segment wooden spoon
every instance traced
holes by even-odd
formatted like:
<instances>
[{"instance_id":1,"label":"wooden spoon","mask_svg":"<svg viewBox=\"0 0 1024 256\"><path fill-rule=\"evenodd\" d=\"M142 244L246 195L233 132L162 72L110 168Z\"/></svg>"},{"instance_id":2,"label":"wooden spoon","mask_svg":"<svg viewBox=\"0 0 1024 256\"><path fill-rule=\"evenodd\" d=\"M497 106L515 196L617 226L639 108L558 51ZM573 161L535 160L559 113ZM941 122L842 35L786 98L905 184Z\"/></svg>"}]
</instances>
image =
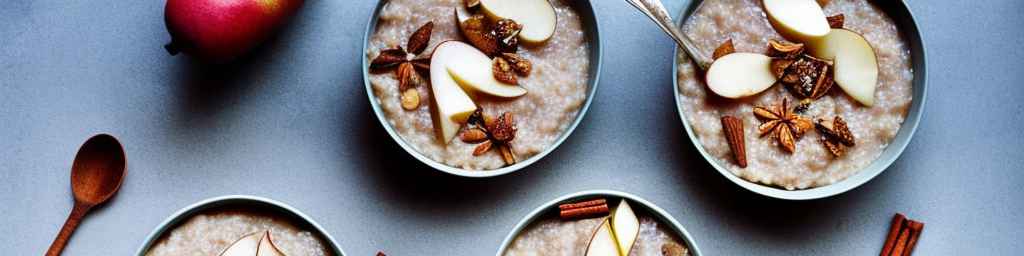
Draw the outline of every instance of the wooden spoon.
<instances>
[{"instance_id":1,"label":"wooden spoon","mask_svg":"<svg viewBox=\"0 0 1024 256\"><path fill-rule=\"evenodd\" d=\"M100 134L90 138L81 146L74 160L71 172L71 185L75 201L73 209L58 235L46 253L47 256L57 256L62 252L68 240L82 219L94 206L104 203L114 195L118 190L126 173L126 160L123 148L115 137L105 134Z\"/></svg>"}]
</instances>

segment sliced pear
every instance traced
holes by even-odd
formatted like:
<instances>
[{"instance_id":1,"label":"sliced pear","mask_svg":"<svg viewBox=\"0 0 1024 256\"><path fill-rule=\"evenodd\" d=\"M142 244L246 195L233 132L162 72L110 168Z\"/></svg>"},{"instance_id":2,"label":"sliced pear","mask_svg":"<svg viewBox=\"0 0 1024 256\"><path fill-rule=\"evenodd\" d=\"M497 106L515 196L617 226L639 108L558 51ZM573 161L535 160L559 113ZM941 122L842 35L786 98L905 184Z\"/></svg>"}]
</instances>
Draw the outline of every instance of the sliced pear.
<instances>
[{"instance_id":1,"label":"sliced pear","mask_svg":"<svg viewBox=\"0 0 1024 256\"><path fill-rule=\"evenodd\" d=\"M826 37L811 44L811 54L818 58L831 59L835 62L834 80L848 95L865 106L874 106L874 94L877 86L878 76L878 64L874 50L864 37L857 33L846 29L833 29Z\"/></svg>"},{"instance_id":2,"label":"sliced pear","mask_svg":"<svg viewBox=\"0 0 1024 256\"><path fill-rule=\"evenodd\" d=\"M618 242L618 247L621 255L628 255L639 235L640 227L640 223L634 212L624 198L612 213L610 219L611 226L617 242Z\"/></svg>"},{"instance_id":3,"label":"sliced pear","mask_svg":"<svg viewBox=\"0 0 1024 256\"><path fill-rule=\"evenodd\" d=\"M282 253L273 242L269 230L265 231L259 243L258 250L256 256L287 256L283 252Z\"/></svg>"},{"instance_id":4,"label":"sliced pear","mask_svg":"<svg viewBox=\"0 0 1024 256\"><path fill-rule=\"evenodd\" d=\"M508 98L518 97L527 93L527 90L519 86L503 83L495 79L491 65L491 60L477 50L480 56L468 57L461 61L449 63L448 68L449 73L462 88L468 91L479 92L499 97Z\"/></svg>"},{"instance_id":5,"label":"sliced pear","mask_svg":"<svg viewBox=\"0 0 1024 256\"><path fill-rule=\"evenodd\" d=\"M257 232L244 236L232 243L229 247L219 254L221 256L253 256L257 254L258 249L261 238L263 233Z\"/></svg>"},{"instance_id":6,"label":"sliced pear","mask_svg":"<svg viewBox=\"0 0 1024 256\"><path fill-rule=\"evenodd\" d=\"M712 92L726 98L739 98L757 94L765 90L773 85L777 79L771 71L771 58L765 55L750 53L733 53L721 57L713 62L706 74L706 81Z\"/></svg>"},{"instance_id":7,"label":"sliced pear","mask_svg":"<svg viewBox=\"0 0 1024 256\"><path fill-rule=\"evenodd\" d=\"M557 21L555 10L547 0L480 0L480 4L484 13L494 20L503 19L511 19L522 25L523 28L519 35L520 39L527 43L541 43L552 37L556 27Z\"/></svg>"},{"instance_id":8,"label":"sliced pear","mask_svg":"<svg viewBox=\"0 0 1024 256\"><path fill-rule=\"evenodd\" d=\"M464 61L463 57L467 49L478 52L475 48L467 44L456 41L445 41L436 47L431 57L430 72L432 95L436 107L435 124L439 139L446 144L454 138L461 125L478 108L475 104L459 85L449 74L447 66L451 63Z\"/></svg>"},{"instance_id":9,"label":"sliced pear","mask_svg":"<svg viewBox=\"0 0 1024 256\"><path fill-rule=\"evenodd\" d=\"M762 2L769 21L780 34L790 40L801 42L810 42L823 37L829 33L830 28L825 15L820 5L814 0L763 0Z\"/></svg>"},{"instance_id":10,"label":"sliced pear","mask_svg":"<svg viewBox=\"0 0 1024 256\"><path fill-rule=\"evenodd\" d=\"M585 254L587 256L621 256L609 219L606 218L601 224L595 232L592 237Z\"/></svg>"}]
</instances>

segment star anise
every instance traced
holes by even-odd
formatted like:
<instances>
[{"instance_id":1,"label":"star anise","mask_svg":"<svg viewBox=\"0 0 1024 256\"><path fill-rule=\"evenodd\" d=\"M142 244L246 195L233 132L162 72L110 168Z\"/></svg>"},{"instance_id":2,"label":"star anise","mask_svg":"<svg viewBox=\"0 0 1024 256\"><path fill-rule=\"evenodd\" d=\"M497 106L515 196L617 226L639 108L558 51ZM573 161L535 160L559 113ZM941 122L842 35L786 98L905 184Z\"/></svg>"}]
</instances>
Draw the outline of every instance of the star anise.
<instances>
[{"instance_id":1,"label":"star anise","mask_svg":"<svg viewBox=\"0 0 1024 256\"><path fill-rule=\"evenodd\" d=\"M503 159L508 166L516 163L516 159L514 154L511 149L511 141L515 139L515 135L517 131L516 125L512 113L506 112L496 118L484 114L481 108L479 109L467 119L467 127L459 136L464 143L479 144L474 150L473 155L478 156L488 152L496 146Z\"/></svg>"},{"instance_id":2,"label":"star anise","mask_svg":"<svg viewBox=\"0 0 1024 256\"><path fill-rule=\"evenodd\" d=\"M431 37L433 26L433 22L427 22L413 33L408 40L407 45L408 52L398 45L394 48L382 50L378 56L371 61L370 68L373 70L383 70L395 67L399 67L394 71L399 82L400 99L402 107L407 110L413 110L419 107L419 92L416 87L426 84L425 80L419 72L429 73L430 57L416 59L415 56L423 52L428 45Z\"/></svg>"},{"instance_id":3,"label":"star anise","mask_svg":"<svg viewBox=\"0 0 1024 256\"><path fill-rule=\"evenodd\" d=\"M763 122L758 127L759 134L763 136L770 133L769 137L778 141L779 145L788 152L792 153L795 152L796 142L806 132L814 128L814 124L811 120L796 114L793 108L790 108L788 99L784 98L781 104L768 107L764 107L758 106L753 108L753 114Z\"/></svg>"}]
</instances>

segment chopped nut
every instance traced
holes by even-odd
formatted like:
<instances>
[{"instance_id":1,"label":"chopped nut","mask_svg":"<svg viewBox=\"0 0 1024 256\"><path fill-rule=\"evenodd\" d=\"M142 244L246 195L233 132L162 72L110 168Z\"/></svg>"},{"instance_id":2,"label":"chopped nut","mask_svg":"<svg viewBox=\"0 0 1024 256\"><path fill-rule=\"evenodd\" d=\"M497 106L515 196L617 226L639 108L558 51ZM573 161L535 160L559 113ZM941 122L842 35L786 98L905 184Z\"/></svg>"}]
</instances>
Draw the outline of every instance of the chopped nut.
<instances>
[{"instance_id":1,"label":"chopped nut","mask_svg":"<svg viewBox=\"0 0 1024 256\"><path fill-rule=\"evenodd\" d=\"M797 60L791 59L777 58L773 58L771 62L771 70L773 75L777 78L782 78L785 73L785 70L793 64Z\"/></svg>"},{"instance_id":2,"label":"chopped nut","mask_svg":"<svg viewBox=\"0 0 1024 256\"><path fill-rule=\"evenodd\" d=\"M508 165L512 165L516 163L517 161L515 156L511 148L511 145L507 143L504 143L499 146L499 150L503 159L506 163Z\"/></svg>"},{"instance_id":3,"label":"chopped nut","mask_svg":"<svg viewBox=\"0 0 1024 256\"><path fill-rule=\"evenodd\" d=\"M423 52L429 43L433 27L433 22L427 22L415 31L409 39L407 43L407 48L410 53L415 54L419 54Z\"/></svg>"},{"instance_id":4,"label":"chopped nut","mask_svg":"<svg viewBox=\"0 0 1024 256\"><path fill-rule=\"evenodd\" d=\"M471 9L476 7L479 6L480 2L480 0L466 0L465 3L466 7Z\"/></svg>"},{"instance_id":5,"label":"chopped nut","mask_svg":"<svg viewBox=\"0 0 1024 256\"><path fill-rule=\"evenodd\" d=\"M496 22L494 28L493 33L499 40L499 45L502 52L508 52L513 53L518 50L518 34L522 31L522 26L513 20L509 19L501 19Z\"/></svg>"},{"instance_id":6,"label":"chopped nut","mask_svg":"<svg viewBox=\"0 0 1024 256\"><path fill-rule=\"evenodd\" d=\"M661 248L661 256L683 256L688 254L688 250L681 245L677 243L673 242L668 242L663 244Z\"/></svg>"},{"instance_id":7,"label":"chopped nut","mask_svg":"<svg viewBox=\"0 0 1024 256\"><path fill-rule=\"evenodd\" d=\"M844 24L845 18L843 14L838 14L836 15L827 17L828 24L829 24L831 28L843 28Z\"/></svg>"},{"instance_id":8,"label":"chopped nut","mask_svg":"<svg viewBox=\"0 0 1024 256\"><path fill-rule=\"evenodd\" d=\"M804 44L800 43L795 43L783 42L775 40L769 40L769 50L768 55L772 57L789 59L798 57L803 53L805 49Z\"/></svg>"},{"instance_id":9,"label":"chopped nut","mask_svg":"<svg viewBox=\"0 0 1024 256\"><path fill-rule=\"evenodd\" d=\"M492 56L500 52L500 46L497 38L491 33L487 29L484 16L480 15L475 15L462 23L462 31L464 36L468 42L489 56Z\"/></svg>"},{"instance_id":10,"label":"chopped nut","mask_svg":"<svg viewBox=\"0 0 1024 256\"><path fill-rule=\"evenodd\" d=\"M502 56L504 58L510 63L512 64L512 68L515 70L518 75L526 77L531 73L532 69L532 63L520 55L515 53L503 53Z\"/></svg>"},{"instance_id":11,"label":"chopped nut","mask_svg":"<svg viewBox=\"0 0 1024 256\"><path fill-rule=\"evenodd\" d=\"M826 136L821 136L821 141L827 150L835 157L841 157L845 150L839 143L837 143Z\"/></svg>"},{"instance_id":12,"label":"chopped nut","mask_svg":"<svg viewBox=\"0 0 1024 256\"><path fill-rule=\"evenodd\" d=\"M409 88L402 92L400 97L401 105L405 110L414 110L418 108L420 104L420 98L419 91L414 88Z\"/></svg>"},{"instance_id":13,"label":"chopped nut","mask_svg":"<svg viewBox=\"0 0 1024 256\"><path fill-rule=\"evenodd\" d=\"M716 60L721 57L735 52L734 44L733 44L731 38L723 42L719 47L714 50L713 55L713 59Z\"/></svg>"},{"instance_id":14,"label":"chopped nut","mask_svg":"<svg viewBox=\"0 0 1024 256\"><path fill-rule=\"evenodd\" d=\"M723 131L727 141L733 153L736 164L742 168L747 167L747 161L745 153L745 144L744 139L743 124L741 119L731 116L723 116L721 120L723 127Z\"/></svg>"},{"instance_id":15,"label":"chopped nut","mask_svg":"<svg viewBox=\"0 0 1024 256\"><path fill-rule=\"evenodd\" d=\"M475 148L473 152L473 156L479 156L489 151L490 151L491 148L493 144L492 141L488 140L480 144Z\"/></svg>"},{"instance_id":16,"label":"chopped nut","mask_svg":"<svg viewBox=\"0 0 1024 256\"><path fill-rule=\"evenodd\" d=\"M500 82L513 85L518 85L517 78L515 72L512 67L511 64L502 57L494 57L492 67L494 78Z\"/></svg>"},{"instance_id":17,"label":"chopped nut","mask_svg":"<svg viewBox=\"0 0 1024 256\"><path fill-rule=\"evenodd\" d=\"M513 116L511 112L506 112L501 115L494 121L492 125L488 125L487 129L491 134L493 139L499 142L509 142L515 138L515 134L517 130Z\"/></svg>"},{"instance_id":18,"label":"chopped nut","mask_svg":"<svg viewBox=\"0 0 1024 256\"><path fill-rule=\"evenodd\" d=\"M486 132L479 128L471 128L473 129L468 129L464 131L460 134L460 139L464 142L474 144L483 142L489 138Z\"/></svg>"},{"instance_id":19,"label":"chopped nut","mask_svg":"<svg viewBox=\"0 0 1024 256\"><path fill-rule=\"evenodd\" d=\"M807 55L803 55L784 70L780 82L788 88L795 94L803 98L817 99L825 95L831 88L834 83L831 70L832 68L830 62L812 57Z\"/></svg>"},{"instance_id":20,"label":"chopped nut","mask_svg":"<svg viewBox=\"0 0 1024 256\"><path fill-rule=\"evenodd\" d=\"M837 116L830 122L823 119L818 119L816 123L817 130L822 134L821 141L828 151L836 157L841 157L845 150L843 146L851 147L855 145L855 140L845 121L841 117Z\"/></svg>"}]
</instances>

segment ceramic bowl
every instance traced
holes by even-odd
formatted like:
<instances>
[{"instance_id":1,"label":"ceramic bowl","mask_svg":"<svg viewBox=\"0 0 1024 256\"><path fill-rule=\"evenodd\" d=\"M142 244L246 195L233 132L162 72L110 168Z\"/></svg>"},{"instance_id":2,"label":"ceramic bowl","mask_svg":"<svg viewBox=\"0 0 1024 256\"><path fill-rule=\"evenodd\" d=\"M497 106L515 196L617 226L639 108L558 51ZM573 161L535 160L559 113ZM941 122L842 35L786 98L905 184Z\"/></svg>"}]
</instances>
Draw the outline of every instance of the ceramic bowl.
<instances>
[{"instance_id":1,"label":"ceramic bowl","mask_svg":"<svg viewBox=\"0 0 1024 256\"><path fill-rule=\"evenodd\" d=\"M381 10L390 1L382 0L377 5L368 22L367 28L365 32L362 51L364 55L362 62L363 79L366 92L375 115L392 139L402 148L412 156L423 163L437 170L454 175L466 177L481 178L498 176L514 172L524 168L538 161L553 151L569 137L584 117L595 95L601 70L602 50L600 39L600 31L597 20L597 16L590 1L572 1L572 6L579 14L583 24L583 29L587 35L590 46L589 56L590 60L588 80L587 96L584 104L570 126L549 146L538 154L522 160L515 164L492 170L469 170L450 166L432 159L421 153L405 141L394 129L388 121L373 90L369 77L369 66L370 60L365 55L369 47L369 41L372 34L376 31L378 18Z\"/></svg>"},{"instance_id":2,"label":"ceramic bowl","mask_svg":"<svg viewBox=\"0 0 1024 256\"><path fill-rule=\"evenodd\" d=\"M243 207L247 209L258 209L268 211L291 220L298 226L316 234L334 255L341 256L346 255L333 237L328 234L322 227L311 218L294 208L286 204L269 199L260 197L243 195L230 195L206 199L183 208L173 214L156 227L147 237L144 243L137 250L136 255L142 256L166 233L172 230L193 216L204 211L214 209L226 207Z\"/></svg>"},{"instance_id":3,"label":"ceramic bowl","mask_svg":"<svg viewBox=\"0 0 1024 256\"><path fill-rule=\"evenodd\" d=\"M496 256L502 256L519 234L527 227L536 221L550 216L553 214L557 215L559 205L563 203L583 201L588 199L599 198L605 198L610 202L615 202L619 199L625 199L630 202L630 206L640 212L646 212L673 231L684 242L686 247L690 249L690 255L694 256L698 256L702 255L700 250L693 237L686 230L683 226L664 210L650 202L635 195L623 192L610 190L588 190L574 193L562 196L543 204L530 212L526 217L516 224L512 230L506 237L497 251Z\"/></svg>"},{"instance_id":4,"label":"ceramic bowl","mask_svg":"<svg viewBox=\"0 0 1024 256\"><path fill-rule=\"evenodd\" d=\"M695 135L685 115L680 97L677 75L678 59L676 59L672 74L677 109L686 131L692 143L704 158L722 175L739 186L758 194L779 199L794 200L806 200L830 197L853 189L869 181L887 169L901 154L909 144L921 120L927 93L927 78L925 46L918 27L908 6L902 1L872 1L894 20L905 39L909 44L912 61L911 67L914 72L914 79L912 83L912 102L905 119L896 136L876 160L855 174L841 181L829 185L801 190L787 190L748 181L735 175L708 153ZM696 9L702 1L684 1L684 8L679 16L677 26L681 26ZM678 49L674 56L678 56Z\"/></svg>"}]
</instances>

